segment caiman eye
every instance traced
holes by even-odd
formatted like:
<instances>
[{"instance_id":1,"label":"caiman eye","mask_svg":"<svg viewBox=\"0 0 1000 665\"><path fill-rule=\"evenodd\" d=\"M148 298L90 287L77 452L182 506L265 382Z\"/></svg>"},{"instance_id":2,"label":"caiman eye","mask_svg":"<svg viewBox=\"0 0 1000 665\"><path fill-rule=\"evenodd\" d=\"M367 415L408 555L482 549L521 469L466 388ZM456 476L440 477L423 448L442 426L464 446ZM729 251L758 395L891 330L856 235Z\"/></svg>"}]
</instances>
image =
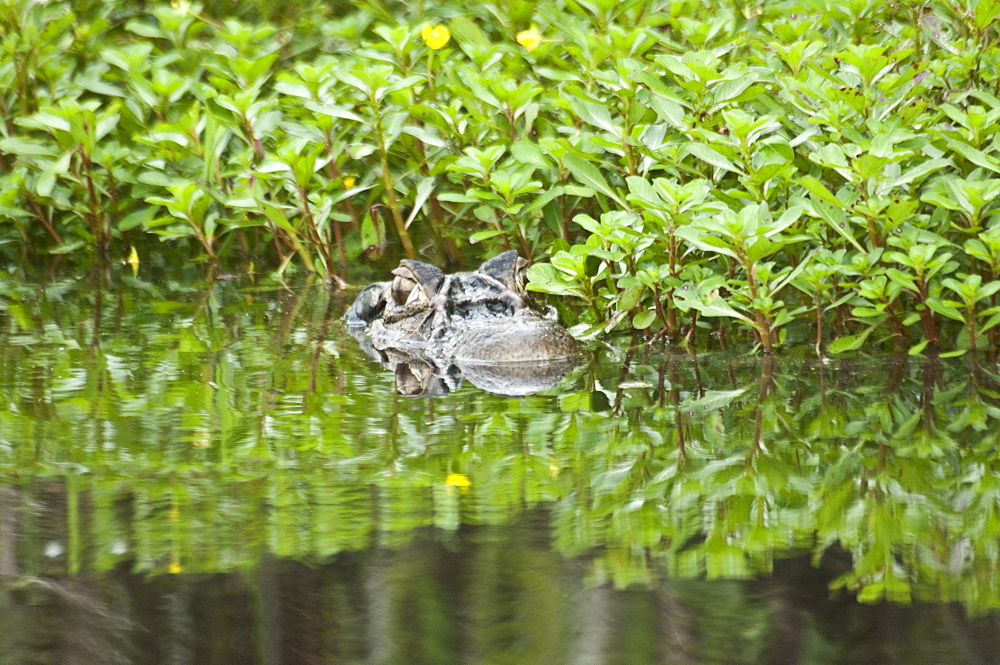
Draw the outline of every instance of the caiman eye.
<instances>
[{"instance_id":1,"label":"caiman eye","mask_svg":"<svg viewBox=\"0 0 1000 665\"><path fill-rule=\"evenodd\" d=\"M417 284L416 281L406 276L397 276L394 280L392 285L391 292L392 298L396 306L403 306L409 301Z\"/></svg>"}]
</instances>

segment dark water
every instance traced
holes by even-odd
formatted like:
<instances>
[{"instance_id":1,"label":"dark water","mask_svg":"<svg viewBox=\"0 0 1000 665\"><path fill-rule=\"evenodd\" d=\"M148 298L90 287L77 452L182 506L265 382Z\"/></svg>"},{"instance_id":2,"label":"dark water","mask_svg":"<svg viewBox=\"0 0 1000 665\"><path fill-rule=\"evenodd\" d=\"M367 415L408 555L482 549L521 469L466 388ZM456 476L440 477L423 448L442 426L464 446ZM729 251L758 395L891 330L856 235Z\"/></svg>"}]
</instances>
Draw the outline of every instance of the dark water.
<instances>
[{"instance_id":1,"label":"dark water","mask_svg":"<svg viewBox=\"0 0 1000 665\"><path fill-rule=\"evenodd\" d=\"M38 287L0 278L0 663L995 663L1000 652L1000 448L1000 383L996 363L985 358L945 360L880 356L818 361L793 353L766 359L723 350L694 355L612 339L592 345L555 389L516 399L489 394L460 376L437 397L414 399L398 395L393 375L369 360L337 320L346 304L320 284L278 288L222 281L207 288L127 279L101 289L71 280Z\"/></svg>"}]
</instances>

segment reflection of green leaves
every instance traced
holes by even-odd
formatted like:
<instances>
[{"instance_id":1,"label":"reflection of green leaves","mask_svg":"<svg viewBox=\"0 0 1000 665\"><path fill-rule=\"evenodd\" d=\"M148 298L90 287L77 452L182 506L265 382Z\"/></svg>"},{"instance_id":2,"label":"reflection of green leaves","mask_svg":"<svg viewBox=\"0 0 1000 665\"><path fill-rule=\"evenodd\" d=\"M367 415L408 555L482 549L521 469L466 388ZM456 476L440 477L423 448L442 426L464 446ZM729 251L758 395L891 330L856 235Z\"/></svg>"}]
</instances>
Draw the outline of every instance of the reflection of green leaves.
<instances>
[{"instance_id":1,"label":"reflection of green leaves","mask_svg":"<svg viewBox=\"0 0 1000 665\"><path fill-rule=\"evenodd\" d=\"M426 405L397 397L390 373L380 372L353 342L336 332L339 305L325 288L295 287L290 293L228 288L180 295L164 284L152 299L136 292L71 295L69 283L49 284L53 299L11 280L1 284L11 324L0 332L0 431L35 444L9 447L0 454L0 472L22 478L46 478L46 493L71 476L89 492L85 528L72 546L102 553L92 565L107 571L129 562L150 574L166 571L175 556L186 572L222 572L255 564L263 551L305 560L372 545L405 545L420 528L456 529L464 523L510 524L530 506L551 506L555 549L566 554L592 553L603 573L616 584L653 580L662 570L679 577L741 578L771 573L776 555L811 551L817 560L835 544L851 553L851 568L833 582L864 601L959 598L976 612L999 607L995 545L1000 522L996 509L996 409L992 375L961 362L891 360L845 365L731 355L630 354L601 346L616 359L577 368L560 394L511 400L463 386L453 398L435 402L434 419L424 418ZM586 269L586 258L569 252L554 263L532 266L532 280L559 285L575 269ZM27 529L19 557L42 557L45 539ZM949 294L984 288L971 277L954 277ZM119 556L110 545L134 527L137 539ZM452 473L469 479L467 489L445 484ZM70 474L64 459L91 470L84 476ZM35 389L38 408L16 407ZM121 303L116 309L96 306L97 299ZM934 368L934 384L923 382L929 366ZM119 510L126 499L135 511Z\"/></svg>"},{"instance_id":2,"label":"reflection of green leaves","mask_svg":"<svg viewBox=\"0 0 1000 665\"><path fill-rule=\"evenodd\" d=\"M687 400L681 403L678 408L683 410L697 413L727 407L737 398L745 393L747 389L738 389L740 390L722 391L709 391L703 396L697 399Z\"/></svg>"}]
</instances>

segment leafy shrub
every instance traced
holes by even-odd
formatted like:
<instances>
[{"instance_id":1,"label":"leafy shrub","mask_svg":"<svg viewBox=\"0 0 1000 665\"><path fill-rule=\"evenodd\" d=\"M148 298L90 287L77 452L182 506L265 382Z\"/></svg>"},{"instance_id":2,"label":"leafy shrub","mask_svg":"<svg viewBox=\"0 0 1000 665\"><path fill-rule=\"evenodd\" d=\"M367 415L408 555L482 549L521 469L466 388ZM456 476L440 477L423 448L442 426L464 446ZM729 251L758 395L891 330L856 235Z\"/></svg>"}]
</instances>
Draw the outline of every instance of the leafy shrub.
<instances>
[{"instance_id":1,"label":"leafy shrub","mask_svg":"<svg viewBox=\"0 0 1000 665\"><path fill-rule=\"evenodd\" d=\"M767 351L805 336L808 322L817 351L848 351L873 342L920 351L996 349L999 244L996 197L1000 187L1000 65L996 0L904 0L888 4L802 0L731 3L585 0L507 6L477 3L422 3L416 8L368 2L346 12L303 0L275 16L263 3L245 3L234 16L229 4L44 3L37 0L7 0L0 11L0 239L34 252L123 257L148 233L175 242L215 265L251 258L285 272L291 265L341 280L351 261L392 248L458 264L472 241L493 250L513 247L534 260L531 289L580 298L582 333L632 328L683 342L728 323L749 331Z\"/></svg>"}]
</instances>

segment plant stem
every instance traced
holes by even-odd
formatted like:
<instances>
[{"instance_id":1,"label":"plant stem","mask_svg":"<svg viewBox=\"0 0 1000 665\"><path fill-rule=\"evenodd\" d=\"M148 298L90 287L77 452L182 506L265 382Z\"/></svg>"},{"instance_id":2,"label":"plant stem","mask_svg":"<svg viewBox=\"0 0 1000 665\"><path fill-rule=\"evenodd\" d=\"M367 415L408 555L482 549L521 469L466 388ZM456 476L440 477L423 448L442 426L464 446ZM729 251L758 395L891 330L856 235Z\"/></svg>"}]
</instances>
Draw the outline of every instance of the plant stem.
<instances>
[{"instance_id":1,"label":"plant stem","mask_svg":"<svg viewBox=\"0 0 1000 665\"><path fill-rule=\"evenodd\" d=\"M822 354L823 331L822 326L822 299L821 292L817 289L815 305L816 313L816 341L815 348L817 356L821 356Z\"/></svg>"},{"instance_id":2,"label":"plant stem","mask_svg":"<svg viewBox=\"0 0 1000 665\"><path fill-rule=\"evenodd\" d=\"M25 194L28 201L34 211L36 217L42 224L51 237L55 240L58 245L65 244L53 225L51 220L47 217L43 208L29 191L25 190Z\"/></svg>"},{"instance_id":3,"label":"plant stem","mask_svg":"<svg viewBox=\"0 0 1000 665\"><path fill-rule=\"evenodd\" d=\"M770 326L767 318L764 313L755 307L754 310L754 316L760 334L761 342L768 354L774 351ZM748 283L753 301L758 299L758 292L755 277L755 265L747 262L745 268L747 273Z\"/></svg>"},{"instance_id":4,"label":"plant stem","mask_svg":"<svg viewBox=\"0 0 1000 665\"><path fill-rule=\"evenodd\" d=\"M299 195L303 213L306 219L308 229L311 231L312 241L317 247L323 259L327 273L326 277L334 274L333 267L333 259L330 250L329 243L326 239L322 237L320 230L317 226L309 204L307 192L304 188L299 188ZM340 266L342 271L346 272L346 261L343 255L342 245L338 241L338 247L340 250Z\"/></svg>"},{"instance_id":5,"label":"plant stem","mask_svg":"<svg viewBox=\"0 0 1000 665\"><path fill-rule=\"evenodd\" d=\"M381 115L376 113L375 121L373 125L379 150L383 184L388 205L392 214L394 224L407 257L415 258L416 254L415 249L408 234L394 191L389 169L386 147L381 127Z\"/></svg>"},{"instance_id":6,"label":"plant stem","mask_svg":"<svg viewBox=\"0 0 1000 665\"><path fill-rule=\"evenodd\" d=\"M940 340L936 328L933 311L926 304L929 297L928 286L922 278L919 282L919 291L918 296L923 309L919 312L925 335L933 347L940 348Z\"/></svg>"}]
</instances>

